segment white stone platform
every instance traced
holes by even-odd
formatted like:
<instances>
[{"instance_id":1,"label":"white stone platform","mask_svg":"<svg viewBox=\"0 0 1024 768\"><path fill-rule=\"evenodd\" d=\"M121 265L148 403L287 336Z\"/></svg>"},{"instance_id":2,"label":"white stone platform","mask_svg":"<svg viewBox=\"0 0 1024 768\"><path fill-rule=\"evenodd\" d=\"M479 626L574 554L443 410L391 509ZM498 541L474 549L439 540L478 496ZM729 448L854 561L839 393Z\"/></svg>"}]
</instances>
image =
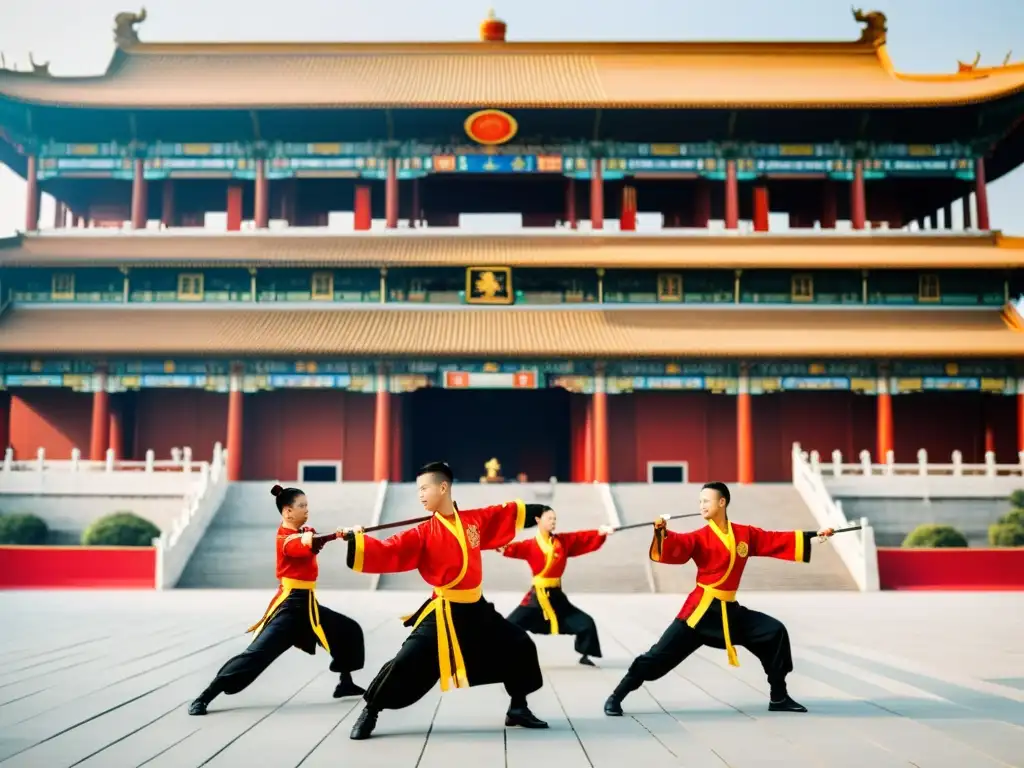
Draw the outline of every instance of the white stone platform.
<instances>
[{"instance_id":1,"label":"white stone platform","mask_svg":"<svg viewBox=\"0 0 1024 768\"><path fill-rule=\"evenodd\" d=\"M244 629L260 615L271 595L267 592L178 590L162 593L0 592L0 768L187 768L195 766L449 768L457 762L480 768L715 766L988 768L1024 765L1024 596L1019 593L747 593L745 603L783 619L793 637L796 671L790 677L790 692L811 710L808 714L768 713L764 676L756 659L740 648L741 668L729 669L724 652L704 648L671 674L628 697L625 718L605 718L601 705L632 657L650 646L676 613L681 599L671 595L576 595L575 602L596 617L605 654L597 670L578 666L568 638L537 637L546 685L529 699L535 713L552 725L547 732L503 728L507 697L499 686L432 694L406 710L383 713L374 739L355 743L347 737L362 701L330 699L334 681L325 656L289 651L243 694L217 698L206 718L188 717L186 707L224 661L247 644ZM367 633L368 664L355 678L364 685L397 648L406 632L396 617L418 605L426 593L323 592L320 601L358 619ZM490 595L502 611L510 610L520 595Z\"/></svg>"}]
</instances>

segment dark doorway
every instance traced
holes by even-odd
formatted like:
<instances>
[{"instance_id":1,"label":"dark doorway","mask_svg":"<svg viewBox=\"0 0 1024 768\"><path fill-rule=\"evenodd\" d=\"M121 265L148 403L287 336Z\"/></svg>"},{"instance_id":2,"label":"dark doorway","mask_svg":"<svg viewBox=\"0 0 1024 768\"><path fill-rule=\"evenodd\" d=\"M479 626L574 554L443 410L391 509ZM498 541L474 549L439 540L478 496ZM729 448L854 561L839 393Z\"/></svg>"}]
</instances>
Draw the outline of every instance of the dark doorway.
<instances>
[{"instance_id":1,"label":"dark doorway","mask_svg":"<svg viewBox=\"0 0 1024 768\"><path fill-rule=\"evenodd\" d=\"M529 390L457 390L429 388L410 393L406 422L409 427L409 449L403 476L410 481L416 469L429 461L442 460L451 464L457 482L477 482L485 473L484 463L496 457L501 465L501 475L507 480L514 480L518 474L525 473L531 482L545 482L553 475L563 482L570 478L570 393L560 388Z\"/></svg>"}]
</instances>

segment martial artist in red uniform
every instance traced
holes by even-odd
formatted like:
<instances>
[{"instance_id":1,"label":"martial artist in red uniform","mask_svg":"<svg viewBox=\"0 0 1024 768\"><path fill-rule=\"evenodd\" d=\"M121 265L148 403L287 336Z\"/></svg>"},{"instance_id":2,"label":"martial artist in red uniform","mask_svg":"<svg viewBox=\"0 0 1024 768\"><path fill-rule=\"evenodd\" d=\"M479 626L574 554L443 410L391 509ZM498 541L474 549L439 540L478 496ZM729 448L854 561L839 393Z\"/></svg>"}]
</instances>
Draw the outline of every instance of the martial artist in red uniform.
<instances>
[{"instance_id":1,"label":"martial artist in red uniform","mask_svg":"<svg viewBox=\"0 0 1024 768\"><path fill-rule=\"evenodd\" d=\"M598 529L555 534L557 522L555 511L545 505L537 521L538 532L535 538L513 542L499 549L505 557L525 560L533 573L533 587L508 617L508 621L534 634L575 635L575 651L581 655L580 664L594 666L590 657L602 657L596 625L593 619L570 602L562 588L562 579L569 558L583 555L599 550L613 530L612 526L603 526Z\"/></svg>"},{"instance_id":2,"label":"martial artist in red uniform","mask_svg":"<svg viewBox=\"0 0 1024 768\"><path fill-rule=\"evenodd\" d=\"M526 632L507 621L482 594L481 550L498 548L512 540L518 529L533 525L541 507L519 501L476 510L458 510L451 499L452 472L446 463L436 462L425 466L416 475L421 504L433 515L430 520L381 541L363 533L360 527L344 533L349 540L347 563L353 570L366 573L395 573L416 570L433 589L432 597L404 622L413 629L394 659L384 665L363 696L367 704L351 730L351 739L369 739L381 709L399 709L417 702L440 680L441 690L503 682L511 700L504 724L542 729L548 727L528 709L526 696L542 687L542 678L535 645Z\"/></svg>"},{"instance_id":3,"label":"martial artist in red uniform","mask_svg":"<svg viewBox=\"0 0 1024 768\"><path fill-rule=\"evenodd\" d=\"M714 482L704 485L700 493L700 512L708 525L694 532L676 533L667 531L665 519L657 520L649 555L655 563L682 564L692 559L698 567L696 588L689 595L677 617L654 646L633 661L627 673L605 703L605 715L622 716L622 699L643 683L663 677L702 645L726 649L730 665L739 666L734 644L746 647L760 660L770 685L769 711L807 712L806 708L790 698L784 680L793 667L789 636L784 625L774 618L738 605L735 598L748 557L769 557L800 562L810 562L812 539L832 536L832 528L817 533L804 531L775 532L731 522L726 513L731 494L724 483Z\"/></svg>"},{"instance_id":4,"label":"martial artist in red uniform","mask_svg":"<svg viewBox=\"0 0 1024 768\"><path fill-rule=\"evenodd\" d=\"M318 575L317 553L324 543L314 540L315 528L303 526L308 518L308 504L305 494L297 488L283 488L276 484L271 491L282 519L276 538L276 574L281 584L261 620L247 630L255 636L245 651L226 662L211 683L189 707L189 715L205 715L209 704L219 693L234 694L246 688L277 658L292 646L313 655L318 644L332 656L331 671L339 673L339 680L333 694L334 698L361 695L365 691L352 680L351 672L362 668L365 654L363 632L358 622L318 604L315 594L315 586Z\"/></svg>"}]
</instances>

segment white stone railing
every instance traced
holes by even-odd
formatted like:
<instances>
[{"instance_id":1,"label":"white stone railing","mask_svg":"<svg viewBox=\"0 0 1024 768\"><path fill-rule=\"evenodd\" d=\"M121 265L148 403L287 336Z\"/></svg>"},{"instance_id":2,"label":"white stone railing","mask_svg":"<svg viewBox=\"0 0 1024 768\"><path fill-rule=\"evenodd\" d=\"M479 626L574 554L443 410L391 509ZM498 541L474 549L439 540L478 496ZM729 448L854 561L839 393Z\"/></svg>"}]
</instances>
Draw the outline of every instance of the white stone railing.
<instances>
[{"instance_id":1,"label":"white stone railing","mask_svg":"<svg viewBox=\"0 0 1024 768\"><path fill-rule=\"evenodd\" d=\"M952 451L950 463L931 463L926 449L920 449L917 453L917 463L895 463L893 451L887 451L884 463L873 463L870 452L865 450L860 452L857 463L845 463L843 454L837 450L832 452L831 461L822 462L817 452L810 452L809 459L811 466L820 474L832 477L853 476L872 477L914 476L919 477L939 476L954 477L976 476L990 477L1024 477L1024 450L1018 454L1018 462L1013 464L997 464L994 452L986 452L984 462L979 464L964 464L961 451Z\"/></svg>"},{"instance_id":2,"label":"white stone railing","mask_svg":"<svg viewBox=\"0 0 1024 768\"><path fill-rule=\"evenodd\" d=\"M174 449L170 460L156 460L153 450L147 451L145 461L125 461L116 459L113 451L107 450L105 461L82 460L79 449L73 449L69 460L52 460L46 458L45 449L39 447L35 460L14 460L12 449L7 448L0 470L0 494L15 495L93 496L184 496L192 491L204 472L211 470L207 462L196 462L192 460L191 448L181 449Z\"/></svg>"},{"instance_id":3,"label":"white stone railing","mask_svg":"<svg viewBox=\"0 0 1024 768\"><path fill-rule=\"evenodd\" d=\"M863 529L834 536L827 545L833 546L861 591L879 591L878 562L873 530L866 517L854 522L847 520L840 502L833 499L825 485L821 474L812 464L809 455L802 451L799 443L794 443L792 451L792 467L793 485L811 511L820 527L843 528L859 523Z\"/></svg>"},{"instance_id":4,"label":"white stone railing","mask_svg":"<svg viewBox=\"0 0 1024 768\"><path fill-rule=\"evenodd\" d=\"M371 527L379 524L381 519L386 499L388 488L388 480L381 480L368 527ZM369 590L377 590L381 578L381 574L372 574Z\"/></svg>"},{"instance_id":5,"label":"white stone railing","mask_svg":"<svg viewBox=\"0 0 1024 768\"><path fill-rule=\"evenodd\" d=\"M622 525L621 517L618 510L615 500L608 483L595 483L605 509L608 520L608 524L614 527L618 527Z\"/></svg>"},{"instance_id":6,"label":"white stone railing","mask_svg":"<svg viewBox=\"0 0 1024 768\"><path fill-rule=\"evenodd\" d=\"M181 515L154 542L157 552L156 589L169 589L175 586L193 553L224 501L228 486L226 467L226 452L218 442L214 448L212 461L201 465L198 482L192 491L185 498Z\"/></svg>"}]
</instances>

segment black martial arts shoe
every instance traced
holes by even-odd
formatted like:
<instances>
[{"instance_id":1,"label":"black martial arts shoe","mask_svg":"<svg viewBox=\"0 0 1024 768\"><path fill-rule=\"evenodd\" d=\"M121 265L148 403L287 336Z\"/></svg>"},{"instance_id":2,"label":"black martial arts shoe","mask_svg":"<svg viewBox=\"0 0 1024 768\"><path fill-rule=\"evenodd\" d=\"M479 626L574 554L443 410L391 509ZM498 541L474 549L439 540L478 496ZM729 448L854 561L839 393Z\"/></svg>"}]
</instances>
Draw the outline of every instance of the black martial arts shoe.
<instances>
[{"instance_id":1,"label":"black martial arts shoe","mask_svg":"<svg viewBox=\"0 0 1024 768\"><path fill-rule=\"evenodd\" d=\"M609 696L604 705L604 714L607 716L623 716L622 704L621 699L613 694L614 695Z\"/></svg>"},{"instance_id":2,"label":"black martial arts shoe","mask_svg":"<svg viewBox=\"0 0 1024 768\"><path fill-rule=\"evenodd\" d=\"M769 711L786 712L805 712L809 711L805 707L794 700L786 693L780 699L776 700L772 697L769 704Z\"/></svg>"},{"instance_id":3,"label":"black martial arts shoe","mask_svg":"<svg viewBox=\"0 0 1024 768\"><path fill-rule=\"evenodd\" d=\"M346 675L340 679L333 693L333 698L342 698L356 696L361 696L365 693L365 689L355 684L351 677Z\"/></svg>"},{"instance_id":4,"label":"black martial arts shoe","mask_svg":"<svg viewBox=\"0 0 1024 768\"><path fill-rule=\"evenodd\" d=\"M200 698L198 698L189 705L188 714L192 716L202 716L207 714L208 703Z\"/></svg>"},{"instance_id":5,"label":"black martial arts shoe","mask_svg":"<svg viewBox=\"0 0 1024 768\"><path fill-rule=\"evenodd\" d=\"M596 666L592 660L584 653L579 660L579 664L582 665L594 667Z\"/></svg>"},{"instance_id":6,"label":"black martial arts shoe","mask_svg":"<svg viewBox=\"0 0 1024 768\"><path fill-rule=\"evenodd\" d=\"M535 716L528 707L524 706L518 707L510 707L506 713L505 727L521 727L533 729L548 729L548 724Z\"/></svg>"},{"instance_id":7,"label":"black martial arts shoe","mask_svg":"<svg viewBox=\"0 0 1024 768\"><path fill-rule=\"evenodd\" d=\"M361 712L350 733L350 739L355 740L361 740L368 739L371 735L376 725L378 712L368 706Z\"/></svg>"}]
</instances>

